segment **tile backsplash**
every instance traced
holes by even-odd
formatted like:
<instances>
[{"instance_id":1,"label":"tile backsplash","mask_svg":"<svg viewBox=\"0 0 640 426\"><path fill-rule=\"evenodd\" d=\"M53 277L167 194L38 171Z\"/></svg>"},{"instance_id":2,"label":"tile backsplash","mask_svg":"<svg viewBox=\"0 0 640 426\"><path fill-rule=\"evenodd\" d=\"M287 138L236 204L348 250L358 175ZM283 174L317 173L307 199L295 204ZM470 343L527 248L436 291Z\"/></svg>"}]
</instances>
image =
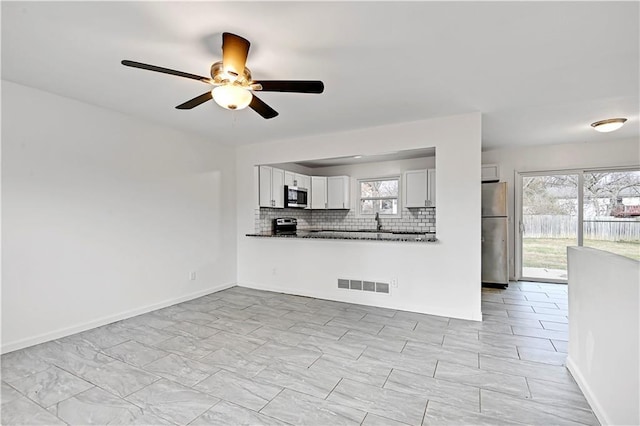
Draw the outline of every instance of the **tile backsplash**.
<instances>
[{"instance_id":1,"label":"tile backsplash","mask_svg":"<svg viewBox=\"0 0 640 426\"><path fill-rule=\"evenodd\" d=\"M271 232L273 227L273 219L281 217L297 217L299 230L312 229L351 230L376 229L376 221L372 218L357 217L355 210L312 210L287 208L283 209L262 208L256 209L255 218L255 232ZM383 230L395 232L399 231L436 232L435 213L435 208L431 207L410 209L403 208L401 218L387 218L383 216L380 220Z\"/></svg>"},{"instance_id":2,"label":"tile backsplash","mask_svg":"<svg viewBox=\"0 0 640 426\"><path fill-rule=\"evenodd\" d=\"M273 220L277 218L286 217L293 217L297 219L297 226L299 230L308 229L313 229L311 215L312 217L312 210L288 208L281 209L263 208L255 209L255 231L259 233L265 232L269 232L273 230Z\"/></svg>"}]
</instances>

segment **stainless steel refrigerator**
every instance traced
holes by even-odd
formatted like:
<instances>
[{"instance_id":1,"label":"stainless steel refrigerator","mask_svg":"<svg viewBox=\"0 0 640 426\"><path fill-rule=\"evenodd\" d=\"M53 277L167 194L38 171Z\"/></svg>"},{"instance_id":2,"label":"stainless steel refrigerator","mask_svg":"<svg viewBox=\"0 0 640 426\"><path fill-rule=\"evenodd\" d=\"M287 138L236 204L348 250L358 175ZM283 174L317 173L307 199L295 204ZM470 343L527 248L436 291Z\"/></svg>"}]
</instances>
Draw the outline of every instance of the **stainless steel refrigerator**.
<instances>
[{"instance_id":1,"label":"stainless steel refrigerator","mask_svg":"<svg viewBox=\"0 0 640 426\"><path fill-rule=\"evenodd\" d=\"M495 183L482 183L482 190L482 270L481 277L483 283L508 286L509 268L508 237L507 190L507 184L503 182Z\"/></svg>"}]
</instances>

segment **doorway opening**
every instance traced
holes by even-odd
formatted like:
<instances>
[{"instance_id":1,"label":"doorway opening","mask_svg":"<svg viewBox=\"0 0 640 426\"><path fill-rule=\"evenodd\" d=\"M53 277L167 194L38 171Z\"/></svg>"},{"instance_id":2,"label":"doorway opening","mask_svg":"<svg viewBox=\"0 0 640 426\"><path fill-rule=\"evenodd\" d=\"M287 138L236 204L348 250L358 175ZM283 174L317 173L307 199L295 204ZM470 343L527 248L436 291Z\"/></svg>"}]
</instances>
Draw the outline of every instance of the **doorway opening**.
<instances>
[{"instance_id":1,"label":"doorway opening","mask_svg":"<svg viewBox=\"0 0 640 426\"><path fill-rule=\"evenodd\" d=\"M640 169L586 170L517 174L517 214L519 218L519 230L516 243L517 274L520 280L531 280L562 283L567 283L566 247L571 246L586 246L608 251L635 259L640 260Z\"/></svg>"},{"instance_id":2,"label":"doorway opening","mask_svg":"<svg viewBox=\"0 0 640 426\"><path fill-rule=\"evenodd\" d=\"M547 174L543 175L522 176L522 213L520 222L522 230L522 278L528 280L561 281L567 281L567 247L578 245L578 174Z\"/></svg>"}]
</instances>

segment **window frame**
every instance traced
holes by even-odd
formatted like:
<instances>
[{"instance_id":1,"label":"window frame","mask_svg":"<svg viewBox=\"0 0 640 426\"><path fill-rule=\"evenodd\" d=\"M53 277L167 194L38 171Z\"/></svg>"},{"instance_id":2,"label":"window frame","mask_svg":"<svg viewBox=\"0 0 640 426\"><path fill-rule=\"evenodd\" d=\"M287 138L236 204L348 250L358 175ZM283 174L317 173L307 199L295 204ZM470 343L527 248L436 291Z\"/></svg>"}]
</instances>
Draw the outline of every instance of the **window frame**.
<instances>
[{"instance_id":1,"label":"window frame","mask_svg":"<svg viewBox=\"0 0 640 426\"><path fill-rule=\"evenodd\" d=\"M360 178L356 179L356 192L357 196L356 203L356 217L361 218L374 218L375 214L362 213L362 200L392 200L397 199L397 204L398 208L396 214L392 214L380 213L380 217L385 218L402 218L402 175L392 175L390 176L380 176L368 178ZM361 188L361 182L382 181L389 181L391 180L397 180L398 190L397 196L393 197L362 197Z\"/></svg>"}]
</instances>

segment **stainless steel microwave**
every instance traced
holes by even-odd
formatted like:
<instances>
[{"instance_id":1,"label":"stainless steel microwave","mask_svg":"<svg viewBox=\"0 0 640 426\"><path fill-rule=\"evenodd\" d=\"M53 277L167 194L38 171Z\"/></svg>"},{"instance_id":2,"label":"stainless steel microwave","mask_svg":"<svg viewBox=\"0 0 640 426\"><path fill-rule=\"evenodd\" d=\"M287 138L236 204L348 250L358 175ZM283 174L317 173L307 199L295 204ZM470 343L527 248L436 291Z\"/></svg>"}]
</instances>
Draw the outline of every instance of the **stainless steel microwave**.
<instances>
[{"instance_id":1,"label":"stainless steel microwave","mask_svg":"<svg viewBox=\"0 0 640 426\"><path fill-rule=\"evenodd\" d=\"M290 186L284 185L284 207L297 208L306 208L308 204L308 189L294 186Z\"/></svg>"}]
</instances>

